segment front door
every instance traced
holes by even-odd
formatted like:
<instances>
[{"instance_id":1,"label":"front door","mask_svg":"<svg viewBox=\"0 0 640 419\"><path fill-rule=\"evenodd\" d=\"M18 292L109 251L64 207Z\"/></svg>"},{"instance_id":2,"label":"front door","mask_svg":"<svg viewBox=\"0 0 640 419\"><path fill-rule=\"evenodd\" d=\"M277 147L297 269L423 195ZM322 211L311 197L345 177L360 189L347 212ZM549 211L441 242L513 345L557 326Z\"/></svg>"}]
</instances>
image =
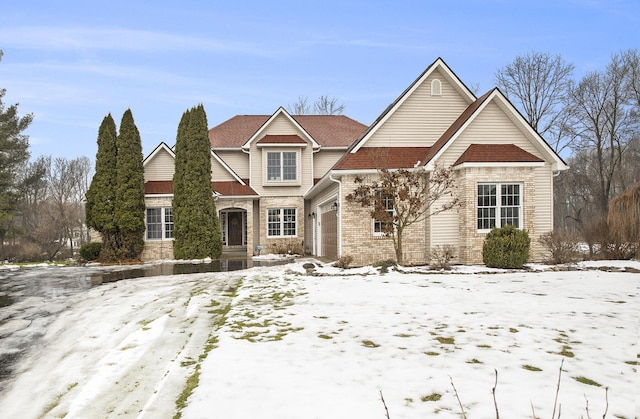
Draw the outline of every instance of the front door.
<instances>
[{"instance_id":1,"label":"front door","mask_svg":"<svg viewBox=\"0 0 640 419\"><path fill-rule=\"evenodd\" d=\"M227 212L228 232L228 246L239 246L243 245L243 212Z\"/></svg>"}]
</instances>

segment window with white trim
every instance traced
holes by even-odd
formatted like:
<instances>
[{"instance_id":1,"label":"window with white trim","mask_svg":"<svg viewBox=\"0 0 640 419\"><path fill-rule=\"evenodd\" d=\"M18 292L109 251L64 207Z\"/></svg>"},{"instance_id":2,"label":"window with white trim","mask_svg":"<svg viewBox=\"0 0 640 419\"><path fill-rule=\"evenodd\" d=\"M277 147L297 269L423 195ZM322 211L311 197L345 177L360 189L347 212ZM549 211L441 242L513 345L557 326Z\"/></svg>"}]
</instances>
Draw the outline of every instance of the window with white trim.
<instances>
[{"instance_id":1,"label":"window with white trim","mask_svg":"<svg viewBox=\"0 0 640 419\"><path fill-rule=\"evenodd\" d=\"M267 214L267 233L268 237L293 237L297 236L297 208L277 208L275 209L268 209Z\"/></svg>"},{"instance_id":2,"label":"window with white trim","mask_svg":"<svg viewBox=\"0 0 640 419\"><path fill-rule=\"evenodd\" d=\"M297 181L297 152L291 152L279 151L277 152L267 152L267 181L275 182L282 181Z\"/></svg>"},{"instance_id":3,"label":"window with white trim","mask_svg":"<svg viewBox=\"0 0 640 419\"><path fill-rule=\"evenodd\" d=\"M392 195L379 193L380 204L384 207L384 210L392 220L395 214L394 207L394 198ZM386 225L389 223L383 220L378 220L374 219L374 235L378 235L380 236L389 234L385 230Z\"/></svg>"},{"instance_id":4,"label":"window with white trim","mask_svg":"<svg viewBox=\"0 0 640 419\"><path fill-rule=\"evenodd\" d=\"M478 185L477 210L477 226L478 230L489 230L497 226L502 227L510 225L520 229L522 225L522 185L518 183L483 183Z\"/></svg>"},{"instance_id":5,"label":"window with white trim","mask_svg":"<svg viewBox=\"0 0 640 419\"><path fill-rule=\"evenodd\" d=\"M173 221L172 207L166 207L162 208L146 208L146 239L150 240L173 239L174 221Z\"/></svg>"}]
</instances>

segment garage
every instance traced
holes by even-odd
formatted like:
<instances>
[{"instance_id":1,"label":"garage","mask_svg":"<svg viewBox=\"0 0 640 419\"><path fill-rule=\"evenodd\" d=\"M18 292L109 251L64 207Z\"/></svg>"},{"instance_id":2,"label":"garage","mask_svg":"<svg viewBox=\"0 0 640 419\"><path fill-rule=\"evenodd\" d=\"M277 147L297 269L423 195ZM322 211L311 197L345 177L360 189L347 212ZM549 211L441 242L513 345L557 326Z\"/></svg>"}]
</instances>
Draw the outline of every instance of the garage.
<instances>
[{"instance_id":1,"label":"garage","mask_svg":"<svg viewBox=\"0 0 640 419\"><path fill-rule=\"evenodd\" d=\"M338 250L337 251L338 236L337 232L338 228L337 217L337 212L335 209L335 203L331 203L323 206L321 209L321 248L322 256L331 260L337 260Z\"/></svg>"}]
</instances>

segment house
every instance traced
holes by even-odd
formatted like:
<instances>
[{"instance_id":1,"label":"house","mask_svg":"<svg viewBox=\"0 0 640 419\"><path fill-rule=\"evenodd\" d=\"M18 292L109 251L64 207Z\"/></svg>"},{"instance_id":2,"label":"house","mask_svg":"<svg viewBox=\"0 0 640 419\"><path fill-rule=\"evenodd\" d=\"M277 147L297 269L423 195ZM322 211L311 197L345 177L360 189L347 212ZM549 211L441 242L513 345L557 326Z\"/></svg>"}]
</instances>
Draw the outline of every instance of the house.
<instances>
[{"instance_id":1,"label":"house","mask_svg":"<svg viewBox=\"0 0 640 419\"><path fill-rule=\"evenodd\" d=\"M532 260L541 260L544 252L535 238L553 229L553 176L568 167L497 88L477 98L441 59L437 59L368 127L345 116L291 115L281 107L272 115L239 115L209 130L212 149L212 184L220 217L224 251L239 250L250 256L258 249L284 243L301 246L306 253L331 259L350 254L358 266L395 257L392 240L381 233L367 210L344 198L355 189L354 178L376 176L380 168L408 168L423 166L428 171L439 165L454 167L458 186L457 193L465 205L459 209L442 213L409 227L404 236L405 264L427 263L430 247L449 244L456 248L457 261L463 263L482 263L482 242L490 228L506 223L528 230L532 240ZM174 152L163 142L144 160L147 227L144 259L170 258L172 254L172 225L171 207Z\"/></svg>"}]
</instances>

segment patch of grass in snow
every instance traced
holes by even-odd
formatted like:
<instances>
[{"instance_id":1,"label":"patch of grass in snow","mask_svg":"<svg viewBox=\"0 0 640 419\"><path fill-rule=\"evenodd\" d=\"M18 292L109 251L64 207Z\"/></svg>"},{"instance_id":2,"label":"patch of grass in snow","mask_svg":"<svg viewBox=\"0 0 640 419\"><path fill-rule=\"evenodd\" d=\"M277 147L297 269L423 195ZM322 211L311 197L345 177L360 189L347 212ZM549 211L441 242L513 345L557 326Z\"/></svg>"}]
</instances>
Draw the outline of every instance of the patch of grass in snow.
<instances>
[{"instance_id":1,"label":"patch of grass in snow","mask_svg":"<svg viewBox=\"0 0 640 419\"><path fill-rule=\"evenodd\" d=\"M579 376L577 377L573 377L575 380L581 383L588 385L599 387L602 385L595 381L590 379L583 376Z\"/></svg>"},{"instance_id":2,"label":"patch of grass in snow","mask_svg":"<svg viewBox=\"0 0 640 419\"><path fill-rule=\"evenodd\" d=\"M518 329L514 328L509 328L509 332L512 333L518 333L519 331Z\"/></svg>"},{"instance_id":3,"label":"patch of grass in snow","mask_svg":"<svg viewBox=\"0 0 640 419\"><path fill-rule=\"evenodd\" d=\"M482 362L475 358L472 359L467 361L466 362L466 363L471 364L482 364Z\"/></svg>"},{"instance_id":4,"label":"patch of grass in snow","mask_svg":"<svg viewBox=\"0 0 640 419\"><path fill-rule=\"evenodd\" d=\"M362 342L363 346L370 348L375 348L380 347L380 345L370 340L363 340Z\"/></svg>"},{"instance_id":5,"label":"patch of grass in snow","mask_svg":"<svg viewBox=\"0 0 640 419\"><path fill-rule=\"evenodd\" d=\"M400 334L396 334L393 336L404 338L408 338L413 337L416 335L404 333L398 333Z\"/></svg>"},{"instance_id":6,"label":"patch of grass in snow","mask_svg":"<svg viewBox=\"0 0 640 419\"><path fill-rule=\"evenodd\" d=\"M485 349L489 349L492 348L491 345L485 344L480 344L476 345L476 347Z\"/></svg>"},{"instance_id":7,"label":"patch of grass in snow","mask_svg":"<svg viewBox=\"0 0 640 419\"><path fill-rule=\"evenodd\" d=\"M570 350L572 349L571 347L567 345L563 345L562 350L557 354L570 358L572 358L576 355Z\"/></svg>"},{"instance_id":8,"label":"patch of grass in snow","mask_svg":"<svg viewBox=\"0 0 640 419\"><path fill-rule=\"evenodd\" d=\"M531 365L526 364L522 366L523 369L534 372L539 372L543 370L539 368Z\"/></svg>"},{"instance_id":9,"label":"patch of grass in snow","mask_svg":"<svg viewBox=\"0 0 640 419\"><path fill-rule=\"evenodd\" d=\"M199 384L200 366L198 363L195 368L193 374L188 378L183 390L175 402L177 410L176 414L173 417L173 419L181 419L182 410L186 407L186 402L193 392L195 388L197 388Z\"/></svg>"},{"instance_id":10,"label":"patch of grass in snow","mask_svg":"<svg viewBox=\"0 0 640 419\"><path fill-rule=\"evenodd\" d=\"M318 338L323 339L330 340L328 339L333 339L333 337L325 334L320 334L319 333Z\"/></svg>"},{"instance_id":11,"label":"patch of grass in snow","mask_svg":"<svg viewBox=\"0 0 640 419\"><path fill-rule=\"evenodd\" d=\"M438 401L441 399L442 395L438 393L433 393L428 395L422 396L420 398L422 402L437 401Z\"/></svg>"},{"instance_id":12,"label":"patch of grass in snow","mask_svg":"<svg viewBox=\"0 0 640 419\"><path fill-rule=\"evenodd\" d=\"M625 361L626 364L633 365L635 366L639 364L638 361Z\"/></svg>"},{"instance_id":13,"label":"patch of grass in snow","mask_svg":"<svg viewBox=\"0 0 640 419\"><path fill-rule=\"evenodd\" d=\"M447 337L437 336L435 339L442 344L451 345L452 345L456 342L455 341L454 337Z\"/></svg>"},{"instance_id":14,"label":"patch of grass in snow","mask_svg":"<svg viewBox=\"0 0 640 419\"><path fill-rule=\"evenodd\" d=\"M432 351L428 351L423 353L429 356L438 356L441 354L438 352Z\"/></svg>"},{"instance_id":15,"label":"patch of grass in snow","mask_svg":"<svg viewBox=\"0 0 640 419\"><path fill-rule=\"evenodd\" d=\"M75 382L69 385L68 385L65 393L61 393L57 395L52 403L51 403L45 407L43 412L40 416L40 417L44 417L48 415L48 413L49 413L58 406L62 397L78 385L78 384L79 383ZM65 417L66 413L63 414L59 416L61 417Z\"/></svg>"}]
</instances>

